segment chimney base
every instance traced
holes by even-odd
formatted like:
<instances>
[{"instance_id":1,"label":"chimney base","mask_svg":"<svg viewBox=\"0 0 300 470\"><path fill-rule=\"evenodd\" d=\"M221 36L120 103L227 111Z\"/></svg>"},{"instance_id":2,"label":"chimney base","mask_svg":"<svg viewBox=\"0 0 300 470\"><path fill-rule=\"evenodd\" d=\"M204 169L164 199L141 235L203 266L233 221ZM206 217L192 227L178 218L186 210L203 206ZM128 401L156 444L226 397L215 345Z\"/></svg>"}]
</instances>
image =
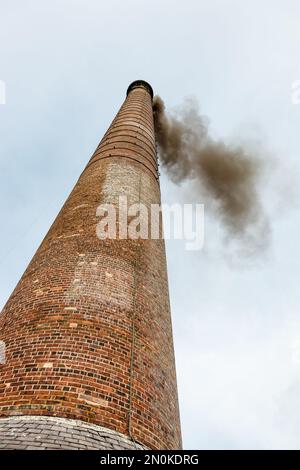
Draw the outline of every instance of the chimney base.
<instances>
[{"instance_id":1,"label":"chimney base","mask_svg":"<svg viewBox=\"0 0 300 470\"><path fill-rule=\"evenodd\" d=\"M0 419L0 450L48 450L52 449L79 450L142 450L147 448L131 440L126 436L116 431L77 420L44 416L24 416L16 416Z\"/></svg>"}]
</instances>

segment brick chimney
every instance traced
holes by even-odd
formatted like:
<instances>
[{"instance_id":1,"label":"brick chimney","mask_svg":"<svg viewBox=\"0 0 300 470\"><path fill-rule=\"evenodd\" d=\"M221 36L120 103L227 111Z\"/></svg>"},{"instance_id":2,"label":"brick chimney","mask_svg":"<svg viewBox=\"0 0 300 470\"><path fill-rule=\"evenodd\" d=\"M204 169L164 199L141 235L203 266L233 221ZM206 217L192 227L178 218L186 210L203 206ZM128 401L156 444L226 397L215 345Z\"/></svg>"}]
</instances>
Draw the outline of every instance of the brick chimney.
<instances>
[{"instance_id":1,"label":"brick chimney","mask_svg":"<svg viewBox=\"0 0 300 470\"><path fill-rule=\"evenodd\" d=\"M96 229L99 219L96 213L98 205L104 203L117 204L120 196L126 196L129 204L142 203L147 207L161 200L158 174L152 108L152 87L140 79L129 86L126 99L86 167L0 315L0 339L5 343L6 361L0 368L0 448L15 449L107 449L122 448L177 449L181 447L181 438L164 240L138 239L98 239Z\"/></svg>"}]
</instances>

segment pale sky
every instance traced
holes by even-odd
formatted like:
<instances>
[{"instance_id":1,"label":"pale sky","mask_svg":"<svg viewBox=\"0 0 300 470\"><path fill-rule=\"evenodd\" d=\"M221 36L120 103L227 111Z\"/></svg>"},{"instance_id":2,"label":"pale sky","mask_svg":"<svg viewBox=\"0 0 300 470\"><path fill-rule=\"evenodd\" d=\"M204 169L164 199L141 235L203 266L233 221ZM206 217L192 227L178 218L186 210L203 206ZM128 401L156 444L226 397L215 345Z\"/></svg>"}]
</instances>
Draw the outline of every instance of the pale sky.
<instances>
[{"instance_id":1,"label":"pale sky","mask_svg":"<svg viewBox=\"0 0 300 470\"><path fill-rule=\"evenodd\" d=\"M0 79L6 83L6 105L0 105L0 199L1 211L0 254L0 308L5 303L122 102L129 82L141 78L147 80L170 108L180 104L185 97L192 95L198 99L202 113L209 117L213 135L231 140L254 140L259 142L266 159L277 159L277 166L270 173L263 192L264 203L272 221L272 242L267 253L255 260L229 262L217 220L206 217L204 249L198 253L185 251L183 242L171 241L167 243L167 253L183 438L185 449L267 449L300 448L300 295L299 288L300 262L298 244L300 236L300 213L298 191L300 174L299 135L300 104L292 104L291 92L293 82L300 79L300 3L296 0L189 0L175 2L171 0L111 0L107 2L92 0L0 0ZM163 202L185 202L189 185L179 189L162 174L161 182Z\"/></svg>"}]
</instances>

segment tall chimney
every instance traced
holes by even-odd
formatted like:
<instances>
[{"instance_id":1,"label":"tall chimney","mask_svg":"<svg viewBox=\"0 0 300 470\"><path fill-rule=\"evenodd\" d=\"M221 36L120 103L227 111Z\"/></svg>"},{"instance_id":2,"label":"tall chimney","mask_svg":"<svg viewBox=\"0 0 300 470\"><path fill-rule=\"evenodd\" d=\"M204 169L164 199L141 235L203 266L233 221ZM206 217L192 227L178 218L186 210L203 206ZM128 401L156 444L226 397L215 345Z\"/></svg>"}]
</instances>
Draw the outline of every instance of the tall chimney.
<instances>
[{"instance_id":1,"label":"tall chimney","mask_svg":"<svg viewBox=\"0 0 300 470\"><path fill-rule=\"evenodd\" d=\"M49 449L53 448L76 449L177 449L181 447L181 439L164 239L98 239L96 230L99 219L96 213L100 203L118 204L119 196L127 196L128 204L143 203L148 209L152 203L161 204L156 153L152 107L153 90L148 83L140 80L129 85L126 99L96 150L4 308L0 317L0 339L5 346L6 360L0 367L0 448L13 449Z\"/></svg>"}]
</instances>

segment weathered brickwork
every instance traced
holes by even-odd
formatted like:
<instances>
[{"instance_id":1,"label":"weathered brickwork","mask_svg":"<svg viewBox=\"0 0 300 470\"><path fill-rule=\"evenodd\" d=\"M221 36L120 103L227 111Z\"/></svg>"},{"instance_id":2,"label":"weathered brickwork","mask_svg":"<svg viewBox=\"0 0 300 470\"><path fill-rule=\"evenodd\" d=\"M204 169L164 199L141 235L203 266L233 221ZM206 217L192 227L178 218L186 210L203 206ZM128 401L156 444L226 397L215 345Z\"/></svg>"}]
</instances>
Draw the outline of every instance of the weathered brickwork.
<instances>
[{"instance_id":1,"label":"weathered brickwork","mask_svg":"<svg viewBox=\"0 0 300 470\"><path fill-rule=\"evenodd\" d=\"M0 339L6 342L6 363L0 367L0 417L27 415L53 416L79 420L116 431L147 447L155 449L175 449L181 446L177 393L164 240L99 240L96 235L96 227L99 220L95 213L99 203L116 203L120 195L127 196L130 204L142 201L148 208L151 203L160 203L160 191L158 179L151 97L148 86L142 83L130 88L127 98L95 152L3 310L0 320Z\"/></svg>"},{"instance_id":2,"label":"weathered brickwork","mask_svg":"<svg viewBox=\"0 0 300 470\"><path fill-rule=\"evenodd\" d=\"M84 423L83 421L60 418L40 416L18 416L16 417L4 418L0 419L0 450L88 450L142 450L146 448L131 440L126 436L112 430L91 424Z\"/></svg>"}]
</instances>

